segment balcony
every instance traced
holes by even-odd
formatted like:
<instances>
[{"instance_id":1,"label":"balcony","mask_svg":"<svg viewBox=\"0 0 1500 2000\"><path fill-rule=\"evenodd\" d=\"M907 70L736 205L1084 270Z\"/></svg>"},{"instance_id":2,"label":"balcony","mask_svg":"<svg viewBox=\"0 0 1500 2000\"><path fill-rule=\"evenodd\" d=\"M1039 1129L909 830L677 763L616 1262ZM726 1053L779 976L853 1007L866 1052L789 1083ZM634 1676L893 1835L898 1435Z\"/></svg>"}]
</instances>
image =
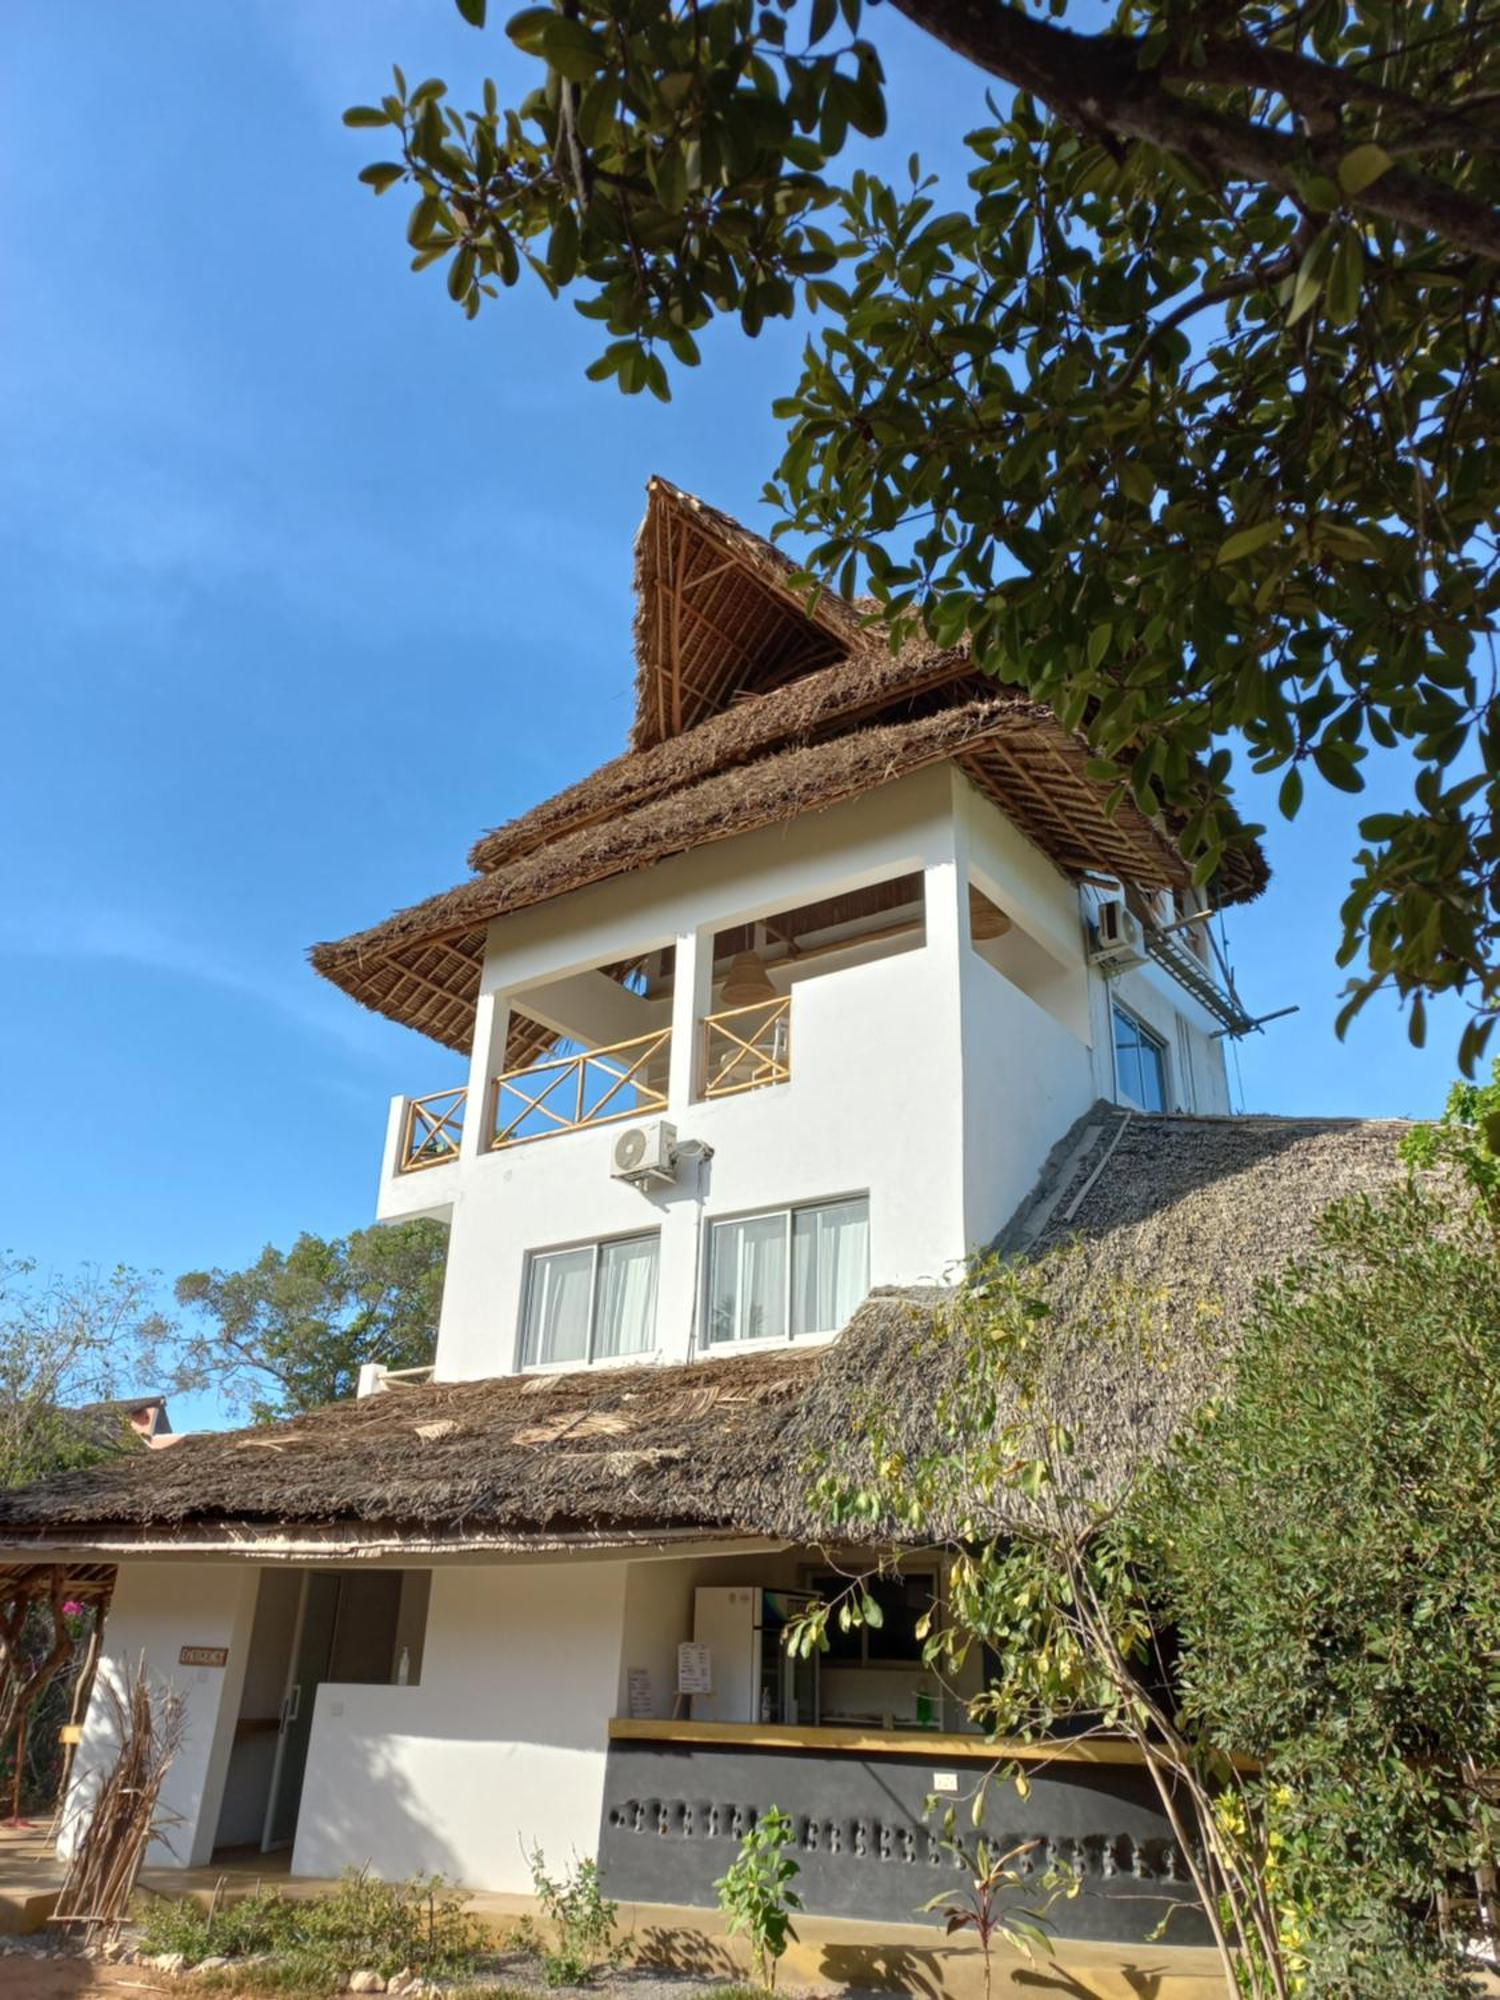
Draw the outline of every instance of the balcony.
<instances>
[{"instance_id":1,"label":"balcony","mask_svg":"<svg viewBox=\"0 0 1500 2000\"><path fill-rule=\"evenodd\" d=\"M407 1104L397 1155L397 1171L404 1174L424 1170L456 1160L460 1149L467 1098L467 1088L457 1087L412 1100Z\"/></svg>"},{"instance_id":2,"label":"balcony","mask_svg":"<svg viewBox=\"0 0 1500 2000\"><path fill-rule=\"evenodd\" d=\"M650 1116L666 1111L671 1029L665 1028L619 1043L535 1062L500 1074L494 1083L494 1128L489 1140L490 1149L500 1149L633 1116Z\"/></svg>"},{"instance_id":3,"label":"balcony","mask_svg":"<svg viewBox=\"0 0 1500 2000\"><path fill-rule=\"evenodd\" d=\"M703 1038L702 1096L709 1099L725 1097L790 1081L791 995L707 1015L702 1024Z\"/></svg>"}]
</instances>

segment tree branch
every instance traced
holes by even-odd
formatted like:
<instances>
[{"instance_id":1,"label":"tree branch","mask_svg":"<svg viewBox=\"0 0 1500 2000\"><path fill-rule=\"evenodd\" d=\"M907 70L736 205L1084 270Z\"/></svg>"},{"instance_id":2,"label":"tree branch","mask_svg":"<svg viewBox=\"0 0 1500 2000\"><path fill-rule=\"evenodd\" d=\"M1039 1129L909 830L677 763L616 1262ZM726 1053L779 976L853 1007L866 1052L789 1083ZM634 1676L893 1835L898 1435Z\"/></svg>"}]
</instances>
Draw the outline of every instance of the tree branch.
<instances>
[{"instance_id":1,"label":"tree branch","mask_svg":"<svg viewBox=\"0 0 1500 2000\"><path fill-rule=\"evenodd\" d=\"M1347 139L1306 140L1175 93L1171 69L1139 67L1141 43L1138 38L1081 34L988 0L893 0L896 10L979 68L1042 99L1059 117L1080 130L1150 143L1214 175L1259 182L1300 201L1300 176L1310 164L1335 177ZM1500 212L1419 172L1394 166L1348 201L1352 207L1453 244L1487 260L1500 262ZM1237 42L1211 44L1204 68L1183 73L1181 81L1244 87L1268 53L1256 48L1253 66ZM1318 102L1327 104L1332 70L1316 79ZM1285 62L1322 73L1326 66L1288 57ZM1346 96L1363 98L1366 87L1350 78ZM1277 89L1284 89L1291 77L1279 62ZM1304 90L1311 103L1314 83L1303 75Z\"/></svg>"}]
</instances>

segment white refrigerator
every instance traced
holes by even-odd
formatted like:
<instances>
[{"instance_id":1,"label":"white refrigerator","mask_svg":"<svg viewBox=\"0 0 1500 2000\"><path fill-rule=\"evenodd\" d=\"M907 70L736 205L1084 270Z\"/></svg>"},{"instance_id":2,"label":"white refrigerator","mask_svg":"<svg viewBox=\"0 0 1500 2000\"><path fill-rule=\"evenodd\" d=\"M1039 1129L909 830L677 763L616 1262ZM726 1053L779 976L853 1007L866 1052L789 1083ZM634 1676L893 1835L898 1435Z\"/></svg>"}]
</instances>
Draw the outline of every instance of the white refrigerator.
<instances>
[{"instance_id":1,"label":"white refrigerator","mask_svg":"<svg viewBox=\"0 0 1500 2000\"><path fill-rule=\"evenodd\" d=\"M806 1658L789 1656L782 1642L786 1626L813 1601L811 1594L737 1585L698 1587L695 1592L694 1642L709 1649L711 1693L692 1695L692 1719L701 1721L814 1725L819 1721L819 1654Z\"/></svg>"}]
</instances>

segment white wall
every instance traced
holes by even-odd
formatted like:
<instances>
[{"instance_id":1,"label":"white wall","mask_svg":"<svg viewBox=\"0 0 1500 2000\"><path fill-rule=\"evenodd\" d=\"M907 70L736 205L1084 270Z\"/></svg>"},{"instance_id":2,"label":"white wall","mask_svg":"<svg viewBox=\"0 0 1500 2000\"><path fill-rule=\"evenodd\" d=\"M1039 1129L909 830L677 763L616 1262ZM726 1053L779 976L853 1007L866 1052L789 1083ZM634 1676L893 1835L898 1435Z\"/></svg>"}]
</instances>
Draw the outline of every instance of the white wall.
<instances>
[{"instance_id":1,"label":"white wall","mask_svg":"<svg viewBox=\"0 0 1500 2000\"><path fill-rule=\"evenodd\" d=\"M525 1267L529 1252L655 1229L661 1236L655 1360L684 1360L699 1350L705 1224L720 1216L868 1192L872 1285L938 1282L1001 1228L1026 1194L1051 1147L1096 1096L1115 1097L1109 985L1089 963L1084 911L1091 901L952 766L934 767L822 814L701 849L492 924L479 1004L462 1157L407 1177L394 1171L404 1100L392 1107L380 1208L383 1219L428 1212L451 1221L450 1249L437 1359L438 1377L467 1380L517 1367ZM502 1064L509 1008L539 1007L538 988L598 980L585 969L673 944L678 966L668 1118L689 1150L678 1185L648 1192L610 1179L615 1128L608 1124L491 1152L483 1144L489 1081ZM798 981L792 994L790 1082L728 1099L695 1101L694 1059L713 931L919 868L924 873L926 946ZM1228 1110L1222 1049L1206 1013L1155 966L1115 981L1118 992L1168 1041L1174 1109ZM1017 983L978 958L969 939L968 888L972 881L1013 920ZM613 1008L646 1005L612 988Z\"/></svg>"},{"instance_id":2,"label":"white wall","mask_svg":"<svg viewBox=\"0 0 1500 2000\"><path fill-rule=\"evenodd\" d=\"M146 1859L151 1866L185 1866L206 1864L212 1851L248 1655L259 1573L252 1566L193 1564L128 1564L121 1567L106 1623L99 1671L84 1728L60 1846L67 1852L119 1747L111 1691L122 1696L143 1654L154 1686L175 1689L184 1701L184 1732L162 1792L163 1818L175 1820L164 1843L155 1842ZM183 1646L228 1647L229 1659L225 1668L184 1667L178 1661Z\"/></svg>"},{"instance_id":3,"label":"white wall","mask_svg":"<svg viewBox=\"0 0 1500 2000\"><path fill-rule=\"evenodd\" d=\"M608 1720L617 1707L627 1564L555 1561L533 1565L435 1570L420 1686L324 1685L318 1691L292 1865L294 1875L331 1875L363 1862L388 1879L433 1871L474 1887L510 1891L530 1888L523 1849L539 1843L553 1867L597 1850Z\"/></svg>"},{"instance_id":4,"label":"white wall","mask_svg":"<svg viewBox=\"0 0 1500 2000\"><path fill-rule=\"evenodd\" d=\"M981 1246L994 1240L1030 1192L1049 1150L1094 1100L1096 1094L1087 1050L1041 1006L971 951L963 967L964 1074L964 1148L967 1236L971 1245Z\"/></svg>"},{"instance_id":5,"label":"white wall","mask_svg":"<svg viewBox=\"0 0 1500 2000\"><path fill-rule=\"evenodd\" d=\"M964 1252L963 1192L954 1113L960 1094L956 937L940 943L929 915L928 946L801 981L793 992L791 1078L787 1084L711 1102L693 1101L691 1067L677 1052L669 1112L680 1140L714 1149L701 1166L689 1156L678 1186L645 1192L609 1178L615 1131L608 1125L485 1153L410 1180L451 1182L452 1228L438 1357L438 1375L454 1380L506 1372L516 1365L526 1256L534 1250L659 1228L658 1359L688 1359L700 1314L703 1226L717 1216L860 1192L870 1194L872 1284L937 1280ZM480 1034L490 1045L473 1078L486 1075L500 1038L507 995L525 1009L528 982L672 941L678 946L679 992L685 993L717 927L916 868L952 874L952 788L947 772L937 770L806 822L705 850L506 921L493 929Z\"/></svg>"}]
</instances>

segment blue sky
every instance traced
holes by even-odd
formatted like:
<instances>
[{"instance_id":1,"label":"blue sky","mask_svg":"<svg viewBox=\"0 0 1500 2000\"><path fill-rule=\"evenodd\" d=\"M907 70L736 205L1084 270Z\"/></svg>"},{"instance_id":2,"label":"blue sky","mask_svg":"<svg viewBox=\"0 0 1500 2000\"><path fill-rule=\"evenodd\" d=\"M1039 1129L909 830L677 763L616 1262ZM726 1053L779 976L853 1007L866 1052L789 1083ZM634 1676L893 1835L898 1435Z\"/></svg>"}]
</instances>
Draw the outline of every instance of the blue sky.
<instances>
[{"instance_id":1,"label":"blue sky","mask_svg":"<svg viewBox=\"0 0 1500 2000\"><path fill-rule=\"evenodd\" d=\"M304 1228L338 1232L370 1218L388 1096L454 1081L457 1059L360 1009L311 974L303 950L460 878L469 840L617 751L630 713L630 542L653 470L764 526L757 496L778 450L769 401L790 380L802 332L776 328L754 344L725 329L669 409L581 379L598 337L570 308L523 289L466 325L433 275L407 271L398 194L378 203L354 181L371 136L341 127L343 106L379 93L392 58L472 99L485 64L513 77L502 36L464 29L449 0L7 0L0 98L0 556L6 739L0 920L0 1081L10 1129L0 1156L0 1245L58 1267L119 1260L164 1272L242 1261ZM1231 923L1230 942L1251 1011L1302 1007L1238 1052L1243 1106L1254 1111L1426 1113L1441 1105L1458 1028L1439 1013L1426 1054L1411 1051L1394 1007L1380 1005L1337 1044L1334 941L1356 817L1378 799L1314 796L1295 827L1271 826L1272 893ZM961 171L958 136L983 110L977 77L883 9L876 22L891 78L891 163L916 146L939 170Z\"/></svg>"}]
</instances>

